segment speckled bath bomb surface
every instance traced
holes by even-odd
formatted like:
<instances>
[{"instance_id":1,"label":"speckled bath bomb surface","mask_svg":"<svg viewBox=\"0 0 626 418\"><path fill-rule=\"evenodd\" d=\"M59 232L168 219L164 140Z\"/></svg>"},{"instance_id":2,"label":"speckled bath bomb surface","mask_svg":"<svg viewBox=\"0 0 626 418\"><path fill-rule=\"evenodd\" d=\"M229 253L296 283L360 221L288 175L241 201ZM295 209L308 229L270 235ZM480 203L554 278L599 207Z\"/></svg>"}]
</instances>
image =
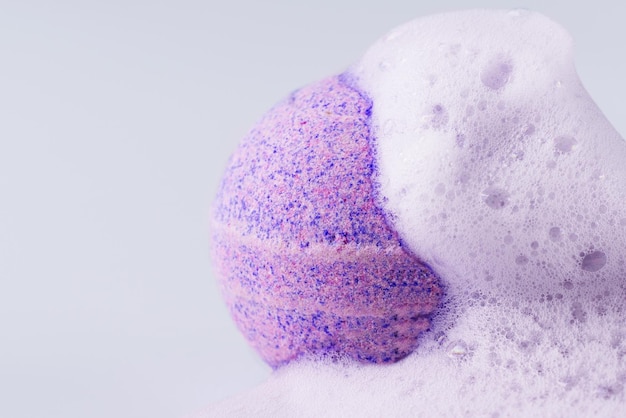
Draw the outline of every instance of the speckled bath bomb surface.
<instances>
[{"instance_id":1,"label":"speckled bath bomb surface","mask_svg":"<svg viewBox=\"0 0 626 418\"><path fill-rule=\"evenodd\" d=\"M429 268L411 254L388 224L385 215L375 201L376 192L373 181L376 169L369 123L372 103L352 86L348 77L339 76L324 80L296 92L265 115L242 142L229 163L212 212L212 254L226 302L236 323L249 342L271 366L276 367L304 354L341 354L365 362L393 362L406 356L416 347L418 335L429 327L429 315L434 311L442 296L440 281Z\"/></svg>"}]
</instances>

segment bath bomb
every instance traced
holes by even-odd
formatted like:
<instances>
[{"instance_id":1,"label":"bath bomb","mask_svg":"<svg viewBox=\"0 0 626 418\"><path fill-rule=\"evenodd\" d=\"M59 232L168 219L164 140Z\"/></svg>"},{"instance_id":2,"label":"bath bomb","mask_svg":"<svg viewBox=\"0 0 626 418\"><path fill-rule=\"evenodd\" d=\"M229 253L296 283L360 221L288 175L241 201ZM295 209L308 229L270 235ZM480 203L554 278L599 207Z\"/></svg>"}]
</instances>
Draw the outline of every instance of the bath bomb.
<instances>
[{"instance_id":1,"label":"bath bomb","mask_svg":"<svg viewBox=\"0 0 626 418\"><path fill-rule=\"evenodd\" d=\"M440 279L404 245L377 203L374 176L376 170L370 124L372 102L353 86L353 81L346 75L332 77L297 91L266 114L242 141L229 163L214 206L212 221L212 250L224 297L235 321L246 338L268 364L275 367L306 354L347 356L360 361L379 363L398 361L416 348L418 335L429 327L429 317L442 297Z\"/></svg>"}]
</instances>

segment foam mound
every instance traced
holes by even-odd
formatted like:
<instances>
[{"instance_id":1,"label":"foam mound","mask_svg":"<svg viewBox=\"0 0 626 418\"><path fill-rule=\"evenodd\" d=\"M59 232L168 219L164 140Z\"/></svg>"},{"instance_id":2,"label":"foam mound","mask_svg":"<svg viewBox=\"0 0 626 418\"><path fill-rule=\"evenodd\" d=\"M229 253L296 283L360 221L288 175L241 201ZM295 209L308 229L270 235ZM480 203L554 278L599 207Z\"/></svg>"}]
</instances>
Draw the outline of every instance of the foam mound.
<instances>
[{"instance_id":1,"label":"foam mound","mask_svg":"<svg viewBox=\"0 0 626 418\"><path fill-rule=\"evenodd\" d=\"M307 356L276 371L263 386L216 405L197 415L292 416L541 416L552 417L589 416L620 417L626 410L624 387L626 383L626 203L626 145L583 88L574 68L572 40L563 28L541 15L526 11L471 11L429 16L398 27L379 40L343 77L358 94L345 105L367 98L372 108L365 122L370 149L364 154L354 153L355 179L367 179L368 204L393 243L413 258L423 279L414 287L437 295L445 285L445 298L420 298L415 306L438 307L422 314L431 320L427 330L419 329L415 352L401 362L382 366L356 364L349 352L345 359ZM337 289L349 294L350 282L343 282ZM309 253L298 258L307 269ZM327 124L315 131L327 136ZM372 168L362 172L361 162Z\"/></svg>"},{"instance_id":2,"label":"foam mound","mask_svg":"<svg viewBox=\"0 0 626 418\"><path fill-rule=\"evenodd\" d=\"M574 69L572 40L561 27L541 15L524 11L504 12L475 11L420 19L396 29L375 44L354 68L361 88L373 99L373 124L382 205L393 217L393 225L412 250L459 290L473 287L536 297L579 281L599 283L623 282L626 241L626 211L623 202L626 195L626 146L583 88Z\"/></svg>"}]
</instances>

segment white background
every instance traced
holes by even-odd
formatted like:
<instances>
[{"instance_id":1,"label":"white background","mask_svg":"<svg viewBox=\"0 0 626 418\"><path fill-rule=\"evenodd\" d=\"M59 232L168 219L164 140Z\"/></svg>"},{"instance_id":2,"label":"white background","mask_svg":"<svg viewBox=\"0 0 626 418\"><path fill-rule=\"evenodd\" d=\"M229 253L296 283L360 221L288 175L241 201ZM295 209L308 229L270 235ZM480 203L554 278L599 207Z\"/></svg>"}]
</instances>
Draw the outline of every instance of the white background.
<instances>
[{"instance_id":1,"label":"white background","mask_svg":"<svg viewBox=\"0 0 626 418\"><path fill-rule=\"evenodd\" d=\"M626 75L624 8L617 3L586 2L584 7L570 2L512 1L439 2L405 1L223 1L20 1L0 0L0 417L61 417L175 417L258 384L271 373L240 337L221 302L208 259L208 209L226 163L238 140L270 106L296 88L341 71L357 59L371 43L393 27L418 16L454 9L523 7L543 12L566 27L575 37L578 72L588 90L620 133L626 133L623 99L626 95Z\"/></svg>"}]
</instances>

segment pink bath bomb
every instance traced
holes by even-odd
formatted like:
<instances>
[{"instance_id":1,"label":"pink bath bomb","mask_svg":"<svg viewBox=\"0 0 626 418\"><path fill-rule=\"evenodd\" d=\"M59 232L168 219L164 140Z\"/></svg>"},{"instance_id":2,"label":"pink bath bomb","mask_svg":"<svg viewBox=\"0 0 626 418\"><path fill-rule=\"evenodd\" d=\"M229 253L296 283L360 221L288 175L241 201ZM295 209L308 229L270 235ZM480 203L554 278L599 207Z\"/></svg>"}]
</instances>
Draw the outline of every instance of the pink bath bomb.
<instances>
[{"instance_id":1,"label":"pink bath bomb","mask_svg":"<svg viewBox=\"0 0 626 418\"><path fill-rule=\"evenodd\" d=\"M379 363L394 362L406 356L416 348L419 334L429 327L429 318L442 298L441 282L431 269L412 254L401 241L376 201L375 164L370 126L371 102L354 88L347 77L338 75L299 90L268 112L243 140L229 162L211 215L212 254L224 298L239 329L267 363L275 368L305 354L345 355L359 361Z\"/></svg>"}]
</instances>

